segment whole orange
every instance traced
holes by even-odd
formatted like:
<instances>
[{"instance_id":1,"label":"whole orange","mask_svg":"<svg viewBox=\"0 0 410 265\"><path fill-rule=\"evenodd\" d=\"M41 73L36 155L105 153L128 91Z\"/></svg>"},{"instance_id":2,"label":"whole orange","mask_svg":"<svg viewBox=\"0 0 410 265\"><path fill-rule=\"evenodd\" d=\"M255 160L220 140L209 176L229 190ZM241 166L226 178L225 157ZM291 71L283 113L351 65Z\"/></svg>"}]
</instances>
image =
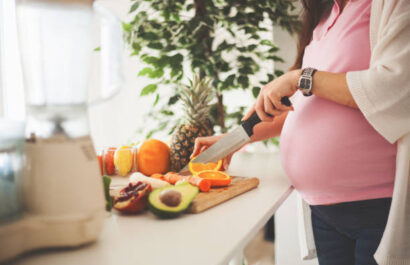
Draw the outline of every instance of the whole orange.
<instances>
[{"instance_id":1,"label":"whole orange","mask_svg":"<svg viewBox=\"0 0 410 265\"><path fill-rule=\"evenodd\" d=\"M170 164L170 150L168 146L163 142L159 140L154 139L150 139L143 142L140 147L138 151L137 158L138 171L147 176L151 176L151 175L156 173L161 174L168 172Z\"/></svg>"}]
</instances>

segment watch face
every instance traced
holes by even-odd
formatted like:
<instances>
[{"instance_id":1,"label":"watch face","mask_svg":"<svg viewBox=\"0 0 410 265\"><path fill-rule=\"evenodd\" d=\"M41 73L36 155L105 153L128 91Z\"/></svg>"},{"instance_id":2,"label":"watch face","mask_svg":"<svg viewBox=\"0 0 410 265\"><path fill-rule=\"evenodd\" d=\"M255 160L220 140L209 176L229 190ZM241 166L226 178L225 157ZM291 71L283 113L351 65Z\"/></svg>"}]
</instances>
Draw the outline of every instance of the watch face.
<instances>
[{"instance_id":1,"label":"watch face","mask_svg":"<svg viewBox=\"0 0 410 265\"><path fill-rule=\"evenodd\" d=\"M299 79L298 85L300 89L304 96L310 96L313 94L311 90L312 90L312 81L313 83L312 77L316 70L317 69L311 68L306 68L302 70L302 73Z\"/></svg>"},{"instance_id":2,"label":"watch face","mask_svg":"<svg viewBox=\"0 0 410 265\"><path fill-rule=\"evenodd\" d=\"M310 89L311 84L311 80L309 78L301 77L299 81L299 88L304 89Z\"/></svg>"}]
</instances>

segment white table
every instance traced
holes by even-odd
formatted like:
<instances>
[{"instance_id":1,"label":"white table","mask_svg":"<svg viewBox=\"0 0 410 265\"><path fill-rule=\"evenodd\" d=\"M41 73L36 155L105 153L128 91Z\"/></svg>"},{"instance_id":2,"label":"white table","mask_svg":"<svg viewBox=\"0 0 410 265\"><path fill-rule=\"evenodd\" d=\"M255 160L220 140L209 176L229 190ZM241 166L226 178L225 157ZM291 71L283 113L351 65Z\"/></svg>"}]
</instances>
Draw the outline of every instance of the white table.
<instances>
[{"instance_id":1,"label":"white table","mask_svg":"<svg viewBox=\"0 0 410 265\"><path fill-rule=\"evenodd\" d=\"M43 265L82 264L114 265L118 264L125 265L131 264L152 265L214 265L241 264L241 254L243 249L274 213L291 192L292 189L281 168L278 154L258 154L238 153L233 158L229 174L240 176L257 176L260 180L259 187L211 209L199 214L186 214L176 219L166 220L157 219L152 213L147 213L137 216L121 216L114 214L107 216L102 234L98 242L81 248L60 250L51 250L33 253L14 261L12 264L25 265L39 264Z\"/></svg>"}]
</instances>

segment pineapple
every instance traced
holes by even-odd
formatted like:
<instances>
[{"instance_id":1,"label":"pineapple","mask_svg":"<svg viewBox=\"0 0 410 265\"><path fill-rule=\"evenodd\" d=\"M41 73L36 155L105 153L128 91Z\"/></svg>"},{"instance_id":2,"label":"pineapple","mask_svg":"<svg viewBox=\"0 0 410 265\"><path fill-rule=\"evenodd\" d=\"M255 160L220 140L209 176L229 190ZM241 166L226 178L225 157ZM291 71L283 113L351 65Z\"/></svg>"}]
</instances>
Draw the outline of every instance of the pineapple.
<instances>
[{"instance_id":1,"label":"pineapple","mask_svg":"<svg viewBox=\"0 0 410 265\"><path fill-rule=\"evenodd\" d=\"M210 80L205 78L201 80L198 74L196 75L193 81L190 81L190 86L183 86L180 92L180 98L183 104L185 115L183 124L178 127L172 136L170 150L171 170L178 173L190 160L190 156L193 151L194 144L197 137L213 135L213 131L209 113L210 107L209 103L212 99L212 89L210 86Z\"/></svg>"}]
</instances>

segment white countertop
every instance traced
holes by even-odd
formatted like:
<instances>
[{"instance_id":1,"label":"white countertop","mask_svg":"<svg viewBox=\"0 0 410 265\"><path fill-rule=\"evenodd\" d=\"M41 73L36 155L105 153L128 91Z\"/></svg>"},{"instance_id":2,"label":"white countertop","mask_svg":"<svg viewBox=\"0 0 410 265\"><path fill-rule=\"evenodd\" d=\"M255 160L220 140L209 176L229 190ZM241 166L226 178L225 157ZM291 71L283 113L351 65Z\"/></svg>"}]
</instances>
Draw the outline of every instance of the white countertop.
<instances>
[{"instance_id":1,"label":"white countertop","mask_svg":"<svg viewBox=\"0 0 410 265\"><path fill-rule=\"evenodd\" d=\"M102 234L97 242L80 248L60 250L47 250L30 254L13 261L11 264L20 265L38 264L45 265L80 264L94 265L134 264L151 265L167 265L171 264L180 265L226 265L234 255L241 251L263 226L292 191L290 184L280 166L279 155L263 153L255 154L239 153L234 156L229 172L232 175L241 176L258 177L260 181L259 187L199 214L185 214L178 218L169 220L163 220L156 218L150 211L137 216L120 216L115 213L107 215Z\"/></svg>"}]
</instances>

